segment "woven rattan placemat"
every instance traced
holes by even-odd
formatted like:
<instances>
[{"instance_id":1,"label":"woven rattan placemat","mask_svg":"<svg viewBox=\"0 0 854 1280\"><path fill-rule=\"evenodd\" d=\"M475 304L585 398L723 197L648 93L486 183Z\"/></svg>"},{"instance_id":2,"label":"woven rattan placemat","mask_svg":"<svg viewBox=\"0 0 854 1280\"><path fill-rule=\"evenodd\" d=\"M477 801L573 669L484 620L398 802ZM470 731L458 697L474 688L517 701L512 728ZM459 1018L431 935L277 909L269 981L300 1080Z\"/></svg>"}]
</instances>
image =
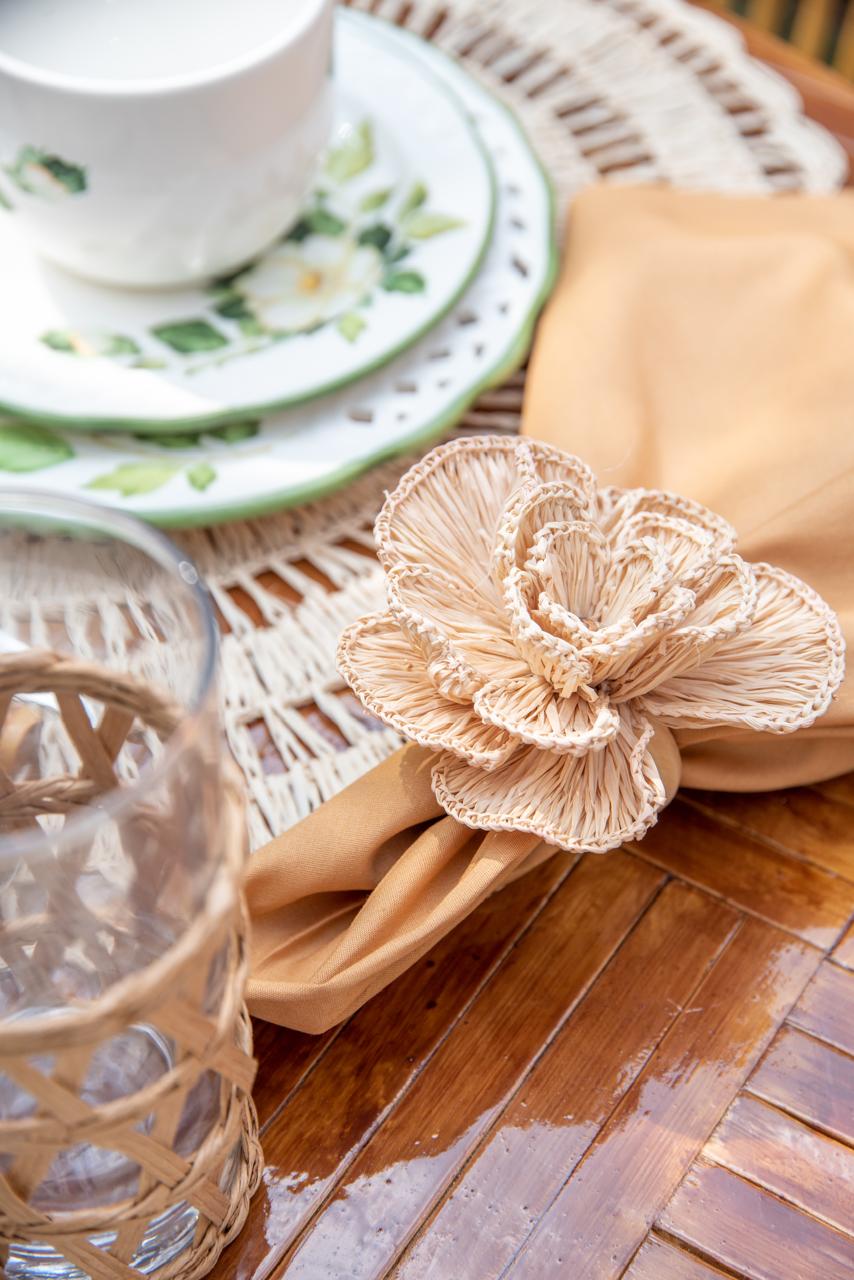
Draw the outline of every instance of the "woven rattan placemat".
<instances>
[{"instance_id":1,"label":"woven rattan placemat","mask_svg":"<svg viewBox=\"0 0 854 1280\"><path fill-rule=\"evenodd\" d=\"M844 158L832 138L803 117L797 96L788 84L747 57L734 29L676 0L383 0L360 6L437 42L514 108L555 181L561 211L576 191L596 178L614 182L666 180L678 185L727 190L832 190L843 182ZM372 557L371 523L384 493L412 459L402 459L370 473L330 499L278 515L179 535L207 578L229 630L223 641L223 692L228 739L248 782L253 846L288 827L397 746L397 736L366 715L334 671L337 635L349 621L383 603L381 575ZM525 380L519 373L501 389L486 393L464 417L460 431L516 431Z\"/></svg>"}]
</instances>

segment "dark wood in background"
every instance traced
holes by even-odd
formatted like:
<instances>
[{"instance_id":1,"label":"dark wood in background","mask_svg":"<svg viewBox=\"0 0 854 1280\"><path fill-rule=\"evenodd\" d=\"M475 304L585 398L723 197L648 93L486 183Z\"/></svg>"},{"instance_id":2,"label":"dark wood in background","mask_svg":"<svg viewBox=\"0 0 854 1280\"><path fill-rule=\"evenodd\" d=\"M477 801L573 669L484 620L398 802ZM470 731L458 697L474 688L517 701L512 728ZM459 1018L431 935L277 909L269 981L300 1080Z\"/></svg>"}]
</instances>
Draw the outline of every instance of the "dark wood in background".
<instances>
[{"instance_id":1,"label":"dark wood in background","mask_svg":"<svg viewBox=\"0 0 854 1280\"><path fill-rule=\"evenodd\" d=\"M854 1274L854 776L809 788L759 797L682 793L644 843L602 858L557 856L489 901L441 945L343 1026L316 1039L257 1023L258 1101L266 1156L265 1178L243 1234L212 1273L217 1280L381 1280L484 1280L567 1277L571 1280L852 1280ZM808 113L835 131L854 157L854 91L840 78L763 33L747 32L749 48L784 72L804 96Z\"/></svg>"}]
</instances>

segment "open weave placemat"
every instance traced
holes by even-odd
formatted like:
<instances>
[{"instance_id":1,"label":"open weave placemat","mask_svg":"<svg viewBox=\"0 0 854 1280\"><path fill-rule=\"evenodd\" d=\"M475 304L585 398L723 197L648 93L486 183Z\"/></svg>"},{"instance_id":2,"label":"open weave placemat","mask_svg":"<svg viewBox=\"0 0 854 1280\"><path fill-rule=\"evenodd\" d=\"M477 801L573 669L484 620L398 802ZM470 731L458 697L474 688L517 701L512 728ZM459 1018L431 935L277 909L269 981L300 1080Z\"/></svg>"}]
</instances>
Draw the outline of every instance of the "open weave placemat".
<instances>
[{"instance_id":1,"label":"open weave placemat","mask_svg":"<svg viewBox=\"0 0 854 1280\"><path fill-rule=\"evenodd\" d=\"M737 33L711 16L674 0L382 0L358 5L437 42L515 109L555 181L561 210L576 190L596 179L619 182L666 180L676 185L724 190L833 190L844 182L845 160L834 139L803 117L797 96L788 84L746 56ZM253 847L292 824L396 748L398 737L366 714L340 681L333 662L337 639L345 624L384 603L382 576L372 556L372 522L384 494L413 459L406 458L378 469L330 499L281 515L179 535L210 584L227 629L223 644L223 692L227 730L234 754L248 781ZM483 396L465 416L461 431L517 431L524 383L522 374Z\"/></svg>"}]
</instances>

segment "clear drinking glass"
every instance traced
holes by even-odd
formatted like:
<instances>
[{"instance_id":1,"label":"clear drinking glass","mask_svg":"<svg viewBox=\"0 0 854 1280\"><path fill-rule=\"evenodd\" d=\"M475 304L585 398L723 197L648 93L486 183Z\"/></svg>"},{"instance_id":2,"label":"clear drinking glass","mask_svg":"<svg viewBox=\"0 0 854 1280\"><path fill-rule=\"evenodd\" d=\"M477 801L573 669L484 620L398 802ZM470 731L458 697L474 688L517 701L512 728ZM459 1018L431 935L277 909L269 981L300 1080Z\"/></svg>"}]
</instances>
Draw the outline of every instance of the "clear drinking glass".
<instances>
[{"instance_id":1,"label":"clear drinking glass","mask_svg":"<svg viewBox=\"0 0 854 1280\"><path fill-rule=\"evenodd\" d=\"M35 494L0 494L0 654L50 649L138 679L180 708L180 726L164 742L148 727L133 728L113 764L121 785L75 804L70 811L24 821L5 817L4 800L11 785L80 771L79 757L53 693L34 692L12 698L0 737L0 1033L24 1019L59 1019L106 994L113 985L153 963L177 943L202 907L221 858L222 752L216 693L217 629L209 602L192 564L161 533L105 508ZM46 1214L118 1204L136 1191L140 1167L116 1151L80 1142L44 1168L30 1167L30 1207ZM98 1104L135 1094L171 1068L175 1045L145 1023L128 1027L99 1047L85 1069L79 1092L84 1102ZM192 1242L198 1213L180 1202L155 1218L129 1262L145 1275L177 1257ZM184 1155L194 1152L212 1124L219 1104L220 1078L208 1070L192 1089L176 1126L172 1149ZM79 1280L85 1273L43 1243L14 1244L0 1264L9 1280ZM21 1083L0 1073L0 1122L33 1114L37 1104ZM214 965L203 1000L214 1009L222 993ZM84 695L81 706L94 726L103 710ZM0 1175L10 1174L15 1158L0 1151ZM54 1066L48 1057L30 1065L48 1076Z\"/></svg>"}]
</instances>

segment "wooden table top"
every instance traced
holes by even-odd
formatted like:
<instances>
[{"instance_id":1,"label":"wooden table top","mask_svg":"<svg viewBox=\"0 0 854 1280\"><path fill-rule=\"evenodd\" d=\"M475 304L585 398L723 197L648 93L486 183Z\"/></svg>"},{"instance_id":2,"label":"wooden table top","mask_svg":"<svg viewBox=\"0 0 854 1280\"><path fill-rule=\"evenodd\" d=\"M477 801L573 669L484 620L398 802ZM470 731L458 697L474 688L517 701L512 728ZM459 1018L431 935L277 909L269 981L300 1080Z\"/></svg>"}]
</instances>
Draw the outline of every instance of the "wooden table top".
<instances>
[{"instance_id":1,"label":"wooden table top","mask_svg":"<svg viewBox=\"0 0 854 1280\"><path fill-rule=\"evenodd\" d=\"M682 793L643 843L601 858L559 855L486 903L438 948L340 1028L317 1038L256 1024L257 1094L266 1158L265 1178L244 1231L213 1271L217 1280L380 1280L488 1280L492 1278L674 1280L853 1280L854 1263L854 775L821 785L759 797ZM749 45L797 84L811 115L835 131L854 157L854 90L763 33L748 33Z\"/></svg>"}]
</instances>

